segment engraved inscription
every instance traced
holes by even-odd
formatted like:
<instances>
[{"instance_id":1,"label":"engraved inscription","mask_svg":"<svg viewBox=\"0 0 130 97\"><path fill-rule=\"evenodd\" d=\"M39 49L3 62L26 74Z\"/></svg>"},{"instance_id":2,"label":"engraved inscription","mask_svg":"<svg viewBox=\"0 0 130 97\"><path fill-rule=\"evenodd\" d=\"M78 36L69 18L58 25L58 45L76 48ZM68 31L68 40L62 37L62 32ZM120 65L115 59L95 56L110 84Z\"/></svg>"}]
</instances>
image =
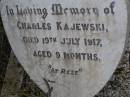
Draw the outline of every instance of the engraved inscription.
<instances>
[{"instance_id":1,"label":"engraved inscription","mask_svg":"<svg viewBox=\"0 0 130 97\"><path fill-rule=\"evenodd\" d=\"M128 20L127 5L126 0L63 0L4 0L0 0L0 6L1 16L3 21L4 27L10 42L12 48L17 57L21 64L30 76L44 92L43 96L48 97L93 97L104 85L113 73L121 58L125 43L127 34Z\"/></svg>"}]
</instances>

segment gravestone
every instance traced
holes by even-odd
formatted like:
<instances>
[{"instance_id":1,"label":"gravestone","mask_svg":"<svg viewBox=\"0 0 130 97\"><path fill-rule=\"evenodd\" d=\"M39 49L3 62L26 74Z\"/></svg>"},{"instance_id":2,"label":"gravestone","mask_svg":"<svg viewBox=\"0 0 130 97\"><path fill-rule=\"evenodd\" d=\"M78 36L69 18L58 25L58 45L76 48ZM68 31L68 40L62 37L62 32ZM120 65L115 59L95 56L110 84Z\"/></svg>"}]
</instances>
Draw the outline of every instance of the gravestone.
<instances>
[{"instance_id":1,"label":"gravestone","mask_svg":"<svg viewBox=\"0 0 130 97\"><path fill-rule=\"evenodd\" d=\"M128 27L128 14L127 10L128 4L127 0L97 0L90 0L66 0L62 1L52 0L15 0L11 1L7 0L1 0L0 6L1 14L4 26L6 32L12 48L17 58L31 78L43 91L45 97L93 97L105 84L107 82L117 66L120 60L123 53L127 37Z\"/></svg>"}]
</instances>

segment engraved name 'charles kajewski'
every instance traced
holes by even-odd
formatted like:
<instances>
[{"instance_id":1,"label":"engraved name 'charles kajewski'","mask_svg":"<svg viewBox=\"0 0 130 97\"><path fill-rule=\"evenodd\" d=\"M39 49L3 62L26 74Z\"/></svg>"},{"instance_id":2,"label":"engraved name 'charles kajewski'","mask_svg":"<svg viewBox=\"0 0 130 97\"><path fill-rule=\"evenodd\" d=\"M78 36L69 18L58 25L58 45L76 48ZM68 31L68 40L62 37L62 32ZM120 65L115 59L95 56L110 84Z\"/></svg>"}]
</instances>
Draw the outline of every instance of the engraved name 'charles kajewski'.
<instances>
[{"instance_id":1,"label":"engraved name 'charles kajewski'","mask_svg":"<svg viewBox=\"0 0 130 97\"><path fill-rule=\"evenodd\" d=\"M1 14L4 26L6 32L12 48L14 52L21 64L29 75L32 80L42 89L46 97L93 97L104 85L108 80L114 71L119 62L122 55L126 39L127 27L128 22L127 19L128 18L127 11L127 0L78 0L21 0L1 0L0 5Z\"/></svg>"}]
</instances>

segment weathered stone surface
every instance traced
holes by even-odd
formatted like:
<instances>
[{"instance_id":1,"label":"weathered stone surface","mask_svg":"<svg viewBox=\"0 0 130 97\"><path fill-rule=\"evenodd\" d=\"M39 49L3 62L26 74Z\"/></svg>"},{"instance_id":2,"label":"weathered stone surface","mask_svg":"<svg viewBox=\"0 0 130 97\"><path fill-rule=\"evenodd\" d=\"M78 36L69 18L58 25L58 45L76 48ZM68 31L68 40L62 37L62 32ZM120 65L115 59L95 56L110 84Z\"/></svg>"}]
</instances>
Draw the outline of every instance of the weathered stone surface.
<instances>
[{"instance_id":1,"label":"weathered stone surface","mask_svg":"<svg viewBox=\"0 0 130 97\"><path fill-rule=\"evenodd\" d=\"M99 0L98 2L95 0L87 1L89 0L69 0L65 1L39 0L32 0L31 2L28 0L23 0L21 1L17 0L11 1L5 0L1 2L0 9L3 20L4 26L11 45L17 57L23 66L30 76L40 87L44 91L46 96L59 97L76 97L83 96L92 97L100 90L110 77L115 69L120 60L124 47L126 38L128 18L127 13L127 8L126 1L120 0L111 0L107 1L103 0Z\"/></svg>"}]
</instances>

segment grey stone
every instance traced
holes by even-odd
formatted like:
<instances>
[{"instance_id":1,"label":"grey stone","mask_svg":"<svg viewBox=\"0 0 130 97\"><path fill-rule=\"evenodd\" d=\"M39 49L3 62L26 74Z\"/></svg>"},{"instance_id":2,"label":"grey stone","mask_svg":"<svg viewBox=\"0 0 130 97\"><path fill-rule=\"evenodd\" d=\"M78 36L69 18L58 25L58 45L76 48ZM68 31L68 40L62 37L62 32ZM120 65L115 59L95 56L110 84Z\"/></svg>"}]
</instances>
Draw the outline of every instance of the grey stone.
<instances>
[{"instance_id":1,"label":"grey stone","mask_svg":"<svg viewBox=\"0 0 130 97\"><path fill-rule=\"evenodd\" d=\"M5 30L13 50L19 61L22 65L26 71L37 85L43 90L45 96L50 97L50 96L55 97L93 97L105 84L113 73L117 66L120 60L123 53L127 37L128 25L127 0L108 0L110 1L102 0L85 0L66 0L62 1L50 0L20 0L22 1L16 0L11 1L7 0L1 0L0 6L1 14Z\"/></svg>"}]
</instances>

